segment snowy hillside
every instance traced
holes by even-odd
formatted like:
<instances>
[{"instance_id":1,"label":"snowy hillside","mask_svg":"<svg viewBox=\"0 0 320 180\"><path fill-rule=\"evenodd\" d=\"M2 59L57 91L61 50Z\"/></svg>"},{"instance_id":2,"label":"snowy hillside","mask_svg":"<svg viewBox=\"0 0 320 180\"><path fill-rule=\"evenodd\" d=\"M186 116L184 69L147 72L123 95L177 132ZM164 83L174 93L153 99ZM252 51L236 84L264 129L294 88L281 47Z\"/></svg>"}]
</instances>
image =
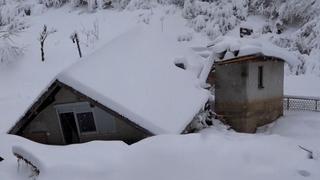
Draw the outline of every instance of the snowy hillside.
<instances>
[{"instance_id":1,"label":"snowy hillside","mask_svg":"<svg viewBox=\"0 0 320 180\"><path fill-rule=\"evenodd\" d=\"M239 27L253 28L253 33L250 37L256 42L272 44L288 51L298 60L298 65L285 67L285 81L284 94L291 95L320 97L320 0L228 0L109 0L0 0L0 156L5 160L0 162L0 179L29 179L30 167L21 164L20 170L11 149L26 155L36 162L42 172L38 179L174 179L218 179L222 180L237 179L309 179L316 180L320 179L320 145L319 141L320 113L312 112L289 112L277 122L261 129L257 135L240 134L229 130L218 122L212 128L206 129L198 134L184 135L165 135L148 138L131 146L118 142L96 142L60 147L37 144L22 138L6 134L10 129L61 71L82 60L88 60L99 49L119 36L139 26L155 30L175 42L191 48L202 57L207 57L212 53L202 49L215 40L226 36L239 38ZM40 34L45 24L49 33L44 43L44 62L41 58ZM81 52L84 58L80 58L76 43L73 43L71 37L75 32L79 36ZM308 152L298 146L313 150L314 159L308 159ZM118 48L114 54L129 52L124 48Z\"/></svg>"}]
</instances>

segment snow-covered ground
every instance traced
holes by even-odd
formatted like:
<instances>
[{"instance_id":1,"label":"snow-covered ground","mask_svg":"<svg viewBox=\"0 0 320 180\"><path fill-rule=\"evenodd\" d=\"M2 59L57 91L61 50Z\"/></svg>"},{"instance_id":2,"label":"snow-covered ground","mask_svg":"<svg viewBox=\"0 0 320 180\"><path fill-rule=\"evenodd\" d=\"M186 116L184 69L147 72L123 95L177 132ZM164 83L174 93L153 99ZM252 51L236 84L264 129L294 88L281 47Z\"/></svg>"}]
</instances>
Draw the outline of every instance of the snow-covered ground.
<instances>
[{"instance_id":1,"label":"snow-covered ground","mask_svg":"<svg viewBox=\"0 0 320 180\"><path fill-rule=\"evenodd\" d=\"M320 179L320 113L310 112L289 112L272 126L264 128L257 135L235 133L218 124L214 128L207 129L198 134L182 135L165 135L148 138L131 146L118 142L108 142L96 141L83 144L60 147L37 144L16 136L5 134L10 128L56 75L64 69L73 63L79 61L76 48L69 37L76 29L81 36L82 42L81 46L84 56L88 55L114 38L139 24L146 24L162 29L161 20L163 16L163 33L172 38L179 39L192 39L181 43L191 47L208 45L209 41L206 36L196 33L186 26L186 22L181 16L180 11L171 6L149 10L124 11L120 13L112 10L100 11L92 14L76 10L70 11L70 7L66 6L59 9L51 9L46 13L26 18L30 27L14 40L25 45L25 55L19 60L6 64L0 64L0 154L5 160L0 163L0 179L8 180L27 179L30 173L29 168L21 164L19 169L15 158L12 154L12 146L18 151L27 154L40 166L40 179L175 179L269 179ZM301 76L285 75L285 94L320 97L320 78L314 75L305 75ZM46 58L45 62L41 62L38 35L45 23L49 28L55 28L57 32L49 36L45 45ZM94 21L99 25L99 39L94 39L91 35L87 42L83 32L93 29ZM299 145L313 151L315 159L308 159L306 151L299 149ZM260 21L253 17L255 23Z\"/></svg>"},{"instance_id":2,"label":"snow-covered ground","mask_svg":"<svg viewBox=\"0 0 320 180\"><path fill-rule=\"evenodd\" d=\"M30 167L21 163L19 168L10 148L15 145L14 150L25 155L41 170L38 179L113 179L186 179L190 180L197 179L218 179L222 180L237 179L271 179L278 180L289 179L293 180L304 179L316 180L320 178L320 145L319 141L320 133L320 113L306 112L289 112L273 125L263 129L257 134L242 134L227 130L224 126L216 122L214 127L205 130L198 134L180 135L162 135L148 138L130 146L120 142L97 141L81 144L66 146L50 146L33 143L19 137L8 135L0 136L0 153L5 159L0 165L0 178L5 179L25 179L31 174ZM308 159L308 153L300 148L299 145L313 151L314 159Z\"/></svg>"}]
</instances>

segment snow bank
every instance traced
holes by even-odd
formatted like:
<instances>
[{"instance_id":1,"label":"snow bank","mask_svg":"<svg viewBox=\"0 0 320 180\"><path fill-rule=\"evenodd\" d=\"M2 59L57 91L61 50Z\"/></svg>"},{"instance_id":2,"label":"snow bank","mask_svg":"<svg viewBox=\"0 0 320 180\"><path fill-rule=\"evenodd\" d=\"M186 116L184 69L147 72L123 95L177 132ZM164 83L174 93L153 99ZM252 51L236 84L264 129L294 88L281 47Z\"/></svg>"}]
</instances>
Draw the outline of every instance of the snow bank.
<instances>
[{"instance_id":1,"label":"snow bank","mask_svg":"<svg viewBox=\"0 0 320 180\"><path fill-rule=\"evenodd\" d=\"M58 76L58 80L68 85L128 118L137 124L149 130L155 134L172 133L181 133L187 125L204 105L209 96L209 92L200 87L200 80L198 79L204 59L197 55L190 49L186 48L175 40L168 37L158 29L147 27L138 27L128 32L119 36L102 48L65 71ZM188 68L184 70L175 65L176 59L183 59Z\"/></svg>"},{"instance_id":2,"label":"snow bank","mask_svg":"<svg viewBox=\"0 0 320 180\"><path fill-rule=\"evenodd\" d=\"M19 145L19 152L29 157L31 161L39 161L41 165L39 179L53 180L58 179L109 179L113 180L134 179L148 180L177 179L194 180L198 179L205 180L217 179L222 180L238 179L281 180L286 179L299 180L305 178L316 180L320 178L319 143L317 139L319 135L318 128L320 124L317 120L319 113L309 112L305 113L295 112L287 114L264 133L256 134L242 134L227 130L223 127L219 126L203 130L200 134L176 135L161 135L148 138L130 146L120 142L106 141L97 141L88 143L65 146L50 146L35 144ZM308 154L297 146L300 145L313 151L316 159L308 159ZM310 133L302 133L307 131Z\"/></svg>"},{"instance_id":3,"label":"snow bank","mask_svg":"<svg viewBox=\"0 0 320 180\"><path fill-rule=\"evenodd\" d=\"M213 52L216 54L223 53L221 52L227 51L226 55L221 59L218 58L217 60L220 61L231 59L236 57L257 54L262 54L266 56L276 57L281 59L288 63L289 65L294 66L298 65L300 61L298 59L293 53L283 48L281 48L267 41L263 41L250 38L238 38L226 36L217 39L209 46L213 46ZM235 51L239 51L239 54L236 56L234 54Z\"/></svg>"},{"instance_id":4,"label":"snow bank","mask_svg":"<svg viewBox=\"0 0 320 180\"><path fill-rule=\"evenodd\" d=\"M121 141L110 141L106 143L101 141L95 141L87 143L76 145L62 147L56 146L48 146L34 143L34 144L30 146L16 145L12 147L12 152L20 155L24 158L29 161L35 166L39 169L41 176L43 173L45 177L47 173L53 172L52 170L57 172L57 173L67 167L70 174L83 171L89 172L87 173L92 175L96 172L102 172L107 170L111 168L106 166L100 166L102 162L107 162L111 165L116 162L121 160L120 154L126 149L128 145Z\"/></svg>"}]
</instances>

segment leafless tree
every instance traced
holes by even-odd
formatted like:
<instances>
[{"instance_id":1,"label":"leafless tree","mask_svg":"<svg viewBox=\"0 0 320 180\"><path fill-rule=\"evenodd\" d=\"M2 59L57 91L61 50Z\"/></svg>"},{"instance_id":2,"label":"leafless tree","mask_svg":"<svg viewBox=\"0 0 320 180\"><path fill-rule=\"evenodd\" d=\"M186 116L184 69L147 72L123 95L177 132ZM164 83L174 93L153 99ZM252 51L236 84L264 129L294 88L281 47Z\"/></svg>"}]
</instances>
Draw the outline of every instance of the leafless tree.
<instances>
[{"instance_id":1,"label":"leafless tree","mask_svg":"<svg viewBox=\"0 0 320 180\"><path fill-rule=\"evenodd\" d=\"M42 62L46 61L45 60L44 53L44 43L47 37L51 34L55 33L57 30L55 29L47 30L47 26L45 24L43 27L42 33L41 31L39 39L41 48L41 54Z\"/></svg>"}]
</instances>

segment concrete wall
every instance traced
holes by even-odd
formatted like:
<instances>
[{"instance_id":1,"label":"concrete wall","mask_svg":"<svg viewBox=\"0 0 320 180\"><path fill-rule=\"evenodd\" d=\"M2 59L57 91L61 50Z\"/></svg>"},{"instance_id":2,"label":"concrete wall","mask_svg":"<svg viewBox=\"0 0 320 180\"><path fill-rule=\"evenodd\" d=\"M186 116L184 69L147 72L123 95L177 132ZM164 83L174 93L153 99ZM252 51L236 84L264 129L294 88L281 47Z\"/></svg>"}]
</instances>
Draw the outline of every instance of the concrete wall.
<instances>
[{"instance_id":1,"label":"concrete wall","mask_svg":"<svg viewBox=\"0 0 320 180\"><path fill-rule=\"evenodd\" d=\"M284 63L281 61L273 61L269 60L271 61L252 62L248 64L249 69L248 73L247 88L247 97L249 102L260 100L263 100L273 98L283 97L284 67ZM259 66L263 66L264 70L263 79L264 88L260 89L258 87L258 68Z\"/></svg>"},{"instance_id":2,"label":"concrete wall","mask_svg":"<svg viewBox=\"0 0 320 180\"><path fill-rule=\"evenodd\" d=\"M250 61L216 65L216 78L215 101L215 109L216 113L223 115L226 121L236 130L242 132L255 132L257 126L260 126L273 121L283 114L282 100L283 96L283 62L279 61L273 61ZM258 86L258 67L263 66L263 76L264 88L260 89Z\"/></svg>"},{"instance_id":3,"label":"concrete wall","mask_svg":"<svg viewBox=\"0 0 320 180\"><path fill-rule=\"evenodd\" d=\"M249 71L247 83L248 112L247 113L247 128L250 132L254 132L257 126L261 126L272 122L278 118L279 116L283 115L283 101L284 67L284 61L276 61L269 60L269 61L255 62L249 63ZM263 80L264 88L258 88L258 67L263 65Z\"/></svg>"},{"instance_id":4,"label":"concrete wall","mask_svg":"<svg viewBox=\"0 0 320 180\"><path fill-rule=\"evenodd\" d=\"M244 123L240 119L246 117L247 105L246 107L247 97L247 93L246 89L248 70L248 65L245 61L244 63L234 64L216 65L216 70L215 74L216 78L215 83L215 112L219 114L224 116L224 117L228 122L230 124L236 129L241 129Z\"/></svg>"},{"instance_id":5,"label":"concrete wall","mask_svg":"<svg viewBox=\"0 0 320 180\"><path fill-rule=\"evenodd\" d=\"M21 135L25 137L40 142L49 144L64 145L64 140L62 131L60 127L60 123L56 109L56 105L81 102L85 102L85 99L83 99L66 89L62 88L55 96L55 101L43 110L25 129ZM132 143L147 137L147 135L143 133L135 127L131 126L122 120L110 114L103 110L98 107L91 107L94 114L97 132L79 134L80 142L85 142L93 140L122 140L128 143ZM39 138L39 133L43 137Z\"/></svg>"}]
</instances>

